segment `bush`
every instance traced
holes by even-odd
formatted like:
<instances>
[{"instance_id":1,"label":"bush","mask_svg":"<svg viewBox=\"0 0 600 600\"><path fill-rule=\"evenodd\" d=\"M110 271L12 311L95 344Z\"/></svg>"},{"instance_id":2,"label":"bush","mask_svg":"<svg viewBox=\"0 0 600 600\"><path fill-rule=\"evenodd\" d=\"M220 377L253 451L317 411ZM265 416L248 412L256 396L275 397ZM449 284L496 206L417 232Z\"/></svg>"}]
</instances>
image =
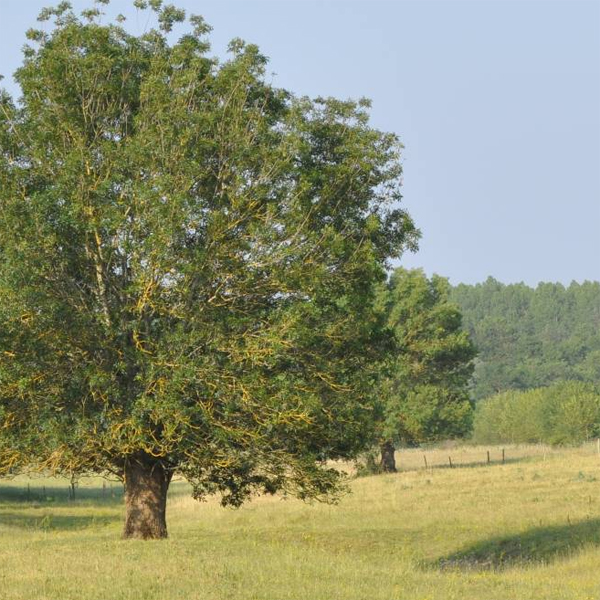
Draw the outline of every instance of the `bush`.
<instances>
[{"instance_id":1,"label":"bush","mask_svg":"<svg viewBox=\"0 0 600 600\"><path fill-rule=\"evenodd\" d=\"M579 444L599 435L600 431L600 392L593 384L574 381L564 381L548 387L522 391L513 390L501 393L479 402L475 411L472 441L476 443L547 443L556 445Z\"/></svg>"}]
</instances>

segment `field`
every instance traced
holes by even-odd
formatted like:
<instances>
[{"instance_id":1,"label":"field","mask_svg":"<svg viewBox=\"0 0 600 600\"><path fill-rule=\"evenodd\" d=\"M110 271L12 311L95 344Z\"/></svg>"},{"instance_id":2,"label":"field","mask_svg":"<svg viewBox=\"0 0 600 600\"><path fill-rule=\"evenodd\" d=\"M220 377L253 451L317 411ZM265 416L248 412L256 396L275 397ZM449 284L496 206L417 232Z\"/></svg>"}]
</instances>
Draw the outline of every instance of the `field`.
<instances>
[{"instance_id":1,"label":"field","mask_svg":"<svg viewBox=\"0 0 600 600\"><path fill-rule=\"evenodd\" d=\"M542 447L506 447L505 463L501 464L501 448L491 448L491 464L487 464L486 448L463 447L426 451L429 468L425 469L422 449L397 454L401 473L366 477L351 481L352 492L337 506L309 504L278 498L260 498L237 510L221 508L215 500L200 504L189 498L185 482L174 482L170 495L168 518L171 538L158 542L120 541L122 488L98 479L83 480L77 490L75 502L68 499L68 482L45 479L3 481L0 485L0 599L5 600L198 600L203 599L310 600L600 600L600 461L595 444L576 449L554 450ZM456 467L449 467L448 455Z\"/></svg>"}]
</instances>

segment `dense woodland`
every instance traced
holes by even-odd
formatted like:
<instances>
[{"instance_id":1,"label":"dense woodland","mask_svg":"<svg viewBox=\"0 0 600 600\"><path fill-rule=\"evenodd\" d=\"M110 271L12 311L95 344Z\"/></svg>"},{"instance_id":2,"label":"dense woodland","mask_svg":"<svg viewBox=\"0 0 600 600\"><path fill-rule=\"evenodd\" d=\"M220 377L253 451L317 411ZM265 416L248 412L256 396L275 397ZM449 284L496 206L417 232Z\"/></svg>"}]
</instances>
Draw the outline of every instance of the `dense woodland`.
<instances>
[{"instance_id":1,"label":"dense woodland","mask_svg":"<svg viewBox=\"0 0 600 600\"><path fill-rule=\"evenodd\" d=\"M478 351L472 383L472 395L476 401L507 390L522 390L546 386L562 380L574 380L599 384L600 380L600 282L571 283L567 288L558 283L541 283L534 289L522 283L505 285L490 277L484 283L473 285L460 284L452 289L451 299L459 305L463 316L463 325L470 333Z\"/></svg>"}]
</instances>

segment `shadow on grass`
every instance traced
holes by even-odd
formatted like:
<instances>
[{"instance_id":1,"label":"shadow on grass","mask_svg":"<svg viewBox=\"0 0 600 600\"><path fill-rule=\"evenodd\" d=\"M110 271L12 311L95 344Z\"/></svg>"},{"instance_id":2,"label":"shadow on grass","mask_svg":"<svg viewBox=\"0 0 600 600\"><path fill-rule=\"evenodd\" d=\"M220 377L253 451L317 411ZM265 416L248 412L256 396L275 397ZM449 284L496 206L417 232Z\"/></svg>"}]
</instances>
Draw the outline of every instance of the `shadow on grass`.
<instances>
[{"instance_id":1,"label":"shadow on grass","mask_svg":"<svg viewBox=\"0 0 600 600\"><path fill-rule=\"evenodd\" d=\"M122 484L115 482L109 483L104 486L100 485L94 486L76 487L74 501L70 495L70 490L67 484L49 486L38 484L35 480L17 486L14 481L4 485L0 479L0 506L9 504L69 506L78 505L121 505L123 501L124 490ZM176 481L171 484L169 491L169 498L190 496L190 487L185 481Z\"/></svg>"},{"instance_id":2,"label":"shadow on grass","mask_svg":"<svg viewBox=\"0 0 600 600\"><path fill-rule=\"evenodd\" d=\"M429 568L460 570L498 570L518 566L545 564L574 554L585 546L600 546L600 519L590 519L569 524L538 527L519 534L492 538L478 543L428 564Z\"/></svg>"},{"instance_id":3,"label":"shadow on grass","mask_svg":"<svg viewBox=\"0 0 600 600\"><path fill-rule=\"evenodd\" d=\"M58 515L54 514L32 515L14 512L6 512L0 511L0 525L27 530L36 530L40 531L55 530L73 530L91 527L105 526L121 519L118 515Z\"/></svg>"},{"instance_id":4,"label":"shadow on grass","mask_svg":"<svg viewBox=\"0 0 600 600\"><path fill-rule=\"evenodd\" d=\"M119 483L104 487L100 486L94 487L76 487L74 501L70 496L70 489L65 485L48 486L35 484L35 479L31 484L17 485L13 483L9 485L0 485L0 507L4 504L51 504L57 506L69 506L75 504L97 504L101 505L122 504L123 488Z\"/></svg>"}]
</instances>

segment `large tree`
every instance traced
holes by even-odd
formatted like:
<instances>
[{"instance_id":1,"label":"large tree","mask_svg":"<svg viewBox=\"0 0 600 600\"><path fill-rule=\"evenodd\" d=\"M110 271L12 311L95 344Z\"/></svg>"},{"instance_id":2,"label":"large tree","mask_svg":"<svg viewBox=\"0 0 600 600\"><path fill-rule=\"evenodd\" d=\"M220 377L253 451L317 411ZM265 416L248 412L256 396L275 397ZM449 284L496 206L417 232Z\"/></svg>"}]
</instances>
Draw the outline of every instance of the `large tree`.
<instances>
[{"instance_id":1,"label":"large tree","mask_svg":"<svg viewBox=\"0 0 600 600\"><path fill-rule=\"evenodd\" d=\"M396 444L409 445L460 436L468 432L471 426L472 410L468 387L473 368L475 349L468 335L461 327L461 314L458 306L449 300L450 288L448 280L435 274L429 280L420 269L410 270L398 268L382 288L378 300L390 327L394 331L398 344L397 353L386 366L387 377L383 379L380 389L380 415L377 432L381 453L381 466L384 471L392 472L396 470L394 450Z\"/></svg>"},{"instance_id":2,"label":"large tree","mask_svg":"<svg viewBox=\"0 0 600 600\"><path fill-rule=\"evenodd\" d=\"M400 175L398 138L368 126L367 102L298 98L269 84L264 77L266 60L255 47L234 39L226 63L208 57L207 25L197 16L190 17L190 31L171 44L166 35L186 15L175 7L137 0L136 7L155 11L159 26L140 36L129 34L119 23L100 25L96 8L76 16L65 2L39 16L54 23L49 29L28 31L31 43L15 76L23 95L17 104L3 91L0 105L0 469L6 473L32 467L55 473L111 472L124 479L126 504L125 537L157 538L166 536L166 493L173 474L180 473L192 484L195 498L219 491L225 504L238 505L252 493L281 491L305 498L329 495L339 488L339 476L324 461L354 456L368 439L373 378L390 341L373 305L375 283L383 281L387 261L416 243L417 233L408 215L398 207Z\"/></svg>"}]
</instances>

